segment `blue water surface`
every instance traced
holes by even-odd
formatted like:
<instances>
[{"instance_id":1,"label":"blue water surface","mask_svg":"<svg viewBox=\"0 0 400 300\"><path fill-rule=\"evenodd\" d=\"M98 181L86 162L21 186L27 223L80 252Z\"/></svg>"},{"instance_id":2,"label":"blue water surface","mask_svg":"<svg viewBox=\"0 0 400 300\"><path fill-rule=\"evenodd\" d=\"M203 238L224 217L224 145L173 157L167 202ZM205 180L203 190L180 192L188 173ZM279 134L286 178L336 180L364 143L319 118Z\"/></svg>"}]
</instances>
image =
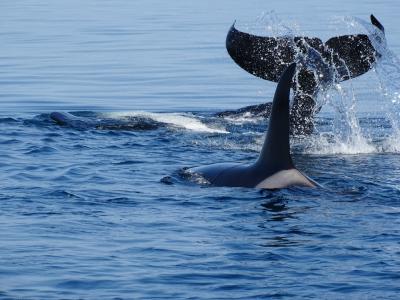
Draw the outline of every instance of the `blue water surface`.
<instances>
[{"instance_id":1,"label":"blue water surface","mask_svg":"<svg viewBox=\"0 0 400 300\"><path fill-rule=\"evenodd\" d=\"M214 116L214 112L270 101L276 85L251 76L235 65L224 49L226 33L235 19L242 30L257 30L274 18L309 36L318 36L325 40L332 36L354 30L346 16L367 20L372 12L384 24L389 47L394 54L400 54L399 1L394 1L294 1L210 1L156 0L76 1L25 0L0 2L0 226L0 299L398 299L400 292L400 142L395 123L388 113L397 109L378 82L389 85L393 82L373 71L339 87L354 94L356 106L351 108L359 122L343 131L335 123L337 116L334 105L325 105L316 120L317 131L310 137L292 138L293 157L298 168L325 187L316 189L294 188L271 191L236 188L217 188L201 184L185 172L184 168L223 161L253 161L258 156L267 122L261 119L222 119ZM64 126L56 125L48 116L55 110L71 112L85 120ZM353 96L344 93L344 103Z\"/></svg>"}]
</instances>

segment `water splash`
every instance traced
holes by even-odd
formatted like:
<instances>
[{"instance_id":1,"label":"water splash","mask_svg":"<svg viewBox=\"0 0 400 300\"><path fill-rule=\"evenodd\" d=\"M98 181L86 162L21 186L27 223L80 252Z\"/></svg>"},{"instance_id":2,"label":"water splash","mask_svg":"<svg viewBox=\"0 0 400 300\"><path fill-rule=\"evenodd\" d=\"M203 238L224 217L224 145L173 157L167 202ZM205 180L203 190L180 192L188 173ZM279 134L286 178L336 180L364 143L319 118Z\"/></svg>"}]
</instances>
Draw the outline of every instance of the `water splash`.
<instances>
[{"instance_id":1,"label":"water splash","mask_svg":"<svg viewBox=\"0 0 400 300\"><path fill-rule=\"evenodd\" d=\"M331 133L322 133L318 135L312 136L306 140L302 139L299 143L301 143L302 152L309 153L307 154L328 155L344 154L348 155L363 154L375 153L380 152L380 149L369 142L367 142L365 138L358 139L354 137L349 141L344 141L339 138Z\"/></svg>"},{"instance_id":2,"label":"water splash","mask_svg":"<svg viewBox=\"0 0 400 300\"><path fill-rule=\"evenodd\" d=\"M329 132L321 131L317 128L317 134L311 139L312 143L308 150L314 153L336 153L349 154L383 152L400 152L400 60L388 47L384 33L372 24L361 19L352 17L338 17L332 20L338 36L345 34L366 34L378 54L372 70L376 75L380 94L384 99L382 108L385 116L390 122L392 132L385 140L383 144L377 145L370 134L363 131L357 117L357 104L359 100L355 92L351 78L343 84L341 79L346 72L349 78L351 73L343 60L336 63L334 68L321 54L304 40L306 51L296 51L296 62L307 68L307 70L313 73L318 85L318 95L309 95L316 99L316 112L326 105L334 110L334 121ZM271 12L263 13L258 19L255 26L248 28L254 34L272 36L285 36L293 38L297 36L305 36L297 23L288 24L281 20L272 10ZM262 29L263 33L259 34Z\"/></svg>"},{"instance_id":3,"label":"water splash","mask_svg":"<svg viewBox=\"0 0 400 300\"><path fill-rule=\"evenodd\" d=\"M334 122L330 129L332 135L328 140L327 136L327 132L317 132L317 138L315 139L313 144L314 148L311 152L320 153L345 154L371 153L376 152L376 148L371 142L371 138L367 136L364 136L356 114L357 110L357 99L351 81L348 85L337 83L333 85L331 89L317 99L324 98L322 102L334 109Z\"/></svg>"},{"instance_id":4,"label":"water splash","mask_svg":"<svg viewBox=\"0 0 400 300\"><path fill-rule=\"evenodd\" d=\"M330 151L352 154L374 152L375 148L370 142L369 137L364 137L356 115L357 111L357 100L352 83L351 79L344 84L341 83L343 76L351 78L349 69L343 60L333 62L333 53L330 57L313 47L306 38L300 38L306 36L297 23L289 24L284 22L272 11L267 13L263 13L257 20L257 25L249 28L250 32L260 35L275 36L285 36L292 40L293 46L295 50L295 61L313 75L318 88L316 93L311 95L304 95L316 99L316 103L315 112L317 112L324 106L328 106L334 109L335 121L331 129L334 134L332 139L329 139ZM354 18L343 18L340 20L336 20L352 34L361 32L363 26ZM327 141L324 136L325 133L317 132L319 139L314 139L315 150L323 147L327 147ZM264 28L264 34L259 34L260 28ZM302 90L298 85L297 89ZM264 27L259 25L264 23Z\"/></svg>"},{"instance_id":5,"label":"water splash","mask_svg":"<svg viewBox=\"0 0 400 300\"><path fill-rule=\"evenodd\" d=\"M390 137L386 140L386 148L391 152L400 152L400 58L392 51L388 48L384 35L383 37L373 33L371 35L371 41L381 55L374 69L379 87L380 93L384 101L382 101L384 110L388 119L391 123L392 133ZM385 42L380 42L382 40Z\"/></svg>"},{"instance_id":6,"label":"water splash","mask_svg":"<svg viewBox=\"0 0 400 300\"><path fill-rule=\"evenodd\" d=\"M134 112L120 112L106 113L105 115L110 118L120 118L133 117L140 116L152 119L158 122L165 123L172 125L189 130L193 131L211 133L229 133L223 128L216 128L210 127L202 122L198 119L193 116L180 114L176 113L156 113L136 111Z\"/></svg>"},{"instance_id":7,"label":"water splash","mask_svg":"<svg viewBox=\"0 0 400 300\"><path fill-rule=\"evenodd\" d=\"M272 11L262 12L257 18L255 22L250 24L244 24L244 28L251 34L262 36L270 36L274 37L283 36L288 36L293 37L299 33L300 33L300 29L299 25L295 22L288 22L282 19L278 15L274 10L270 10Z\"/></svg>"},{"instance_id":8,"label":"water splash","mask_svg":"<svg viewBox=\"0 0 400 300\"><path fill-rule=\"evenodd\" d=\"M203 186L210 186L211 184L207 179L200 174L192 171L190 168L184 168L180 170L179 170L178 174L182 179L195 184Z\"/></svg>"},{"instance_id":9,"label":"water splash","mask_svg":"<svg viewBox=\"0 0 400 300\"><path fill-rule=\"evenodd\" d=\"M339 63L333 69L333 75L332 79L317 97L317 107L321 107L326 104L334 109L334 122L332 127L333 137L327 140L325 134L320 134L319 139L315 144L315 148L316 152L323 152L349 154L368 153L377 152L377 147L372 144L372 138L369 136L364 136L357 116L357 99L351 78L345 83L341 83L341 79L345 73L350 78L350 72L344 60L339 60ZM368 36L379 36L378 30L372 25L356 18L348 17L342 17L335 20L337 31L342 30L344 26L348 34L360 33L365 32L365 25L372 31ZM338 32L337 36L342 35Z\"/></svg>"}]
</instances>

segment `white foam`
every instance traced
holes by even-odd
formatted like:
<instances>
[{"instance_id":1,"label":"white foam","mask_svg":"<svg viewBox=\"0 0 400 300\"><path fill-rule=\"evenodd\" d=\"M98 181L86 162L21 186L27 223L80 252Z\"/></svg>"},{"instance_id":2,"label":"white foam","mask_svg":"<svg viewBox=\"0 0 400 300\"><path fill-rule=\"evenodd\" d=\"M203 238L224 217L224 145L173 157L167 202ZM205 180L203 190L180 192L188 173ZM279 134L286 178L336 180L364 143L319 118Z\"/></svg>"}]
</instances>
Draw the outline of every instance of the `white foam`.
<instances>
[{"instance_id":1,"label":"white foam","mask_svg":"<svg viewBox=\"0 0 400 300\"><path fill-rule=\"evenodd\" d=\"M325 155L342 154L347 155L364 154L375 153L380 152L378 148L365 138L360 136L356 137L352 137L349 139L344 141L339 139L335 137L329 137L325 135L319 135L311 137L307 140L306 153L312 154Z\"/></svg>"},{"instance_id":2,"label":"white foam","mask_svg":"<svg viewBox=\"0 0 400 300\"><path fill-rule=\"evenodd\" d=\"M155 121L169 124L177 126L185 129L199 132L216 133L229 133L225 129L217 128L213 128L206 125L196 118L192 116L175 113L155 113L140 111L135 111L133 112L118 112L106 113L105 115L110 118L114 118L139 117L143 117L152 119Z\"/></svg>"},{"instance_id":3,"label":"white foam","mask_svg":"<svg viewBox=\"0 0 400 300\"><path fill-rule=\"evenodd\" d=\"M240 116L228 116L224 117L225 120L236 125L253 124L260 122L260 121L265 118L261 117L255 117L252 113L248 112L247 112Z\"/></svg>"},{"instance_id":4,"label":"white foam","mask_svg":"<svg viewBox=\"0 0 400 300\"><path fill-rule=\"evenodd\" d=\"M384 141L382 151L392 153L400 153L400 135L398 134L394 134Z\"/></svg>"}]
</instances>

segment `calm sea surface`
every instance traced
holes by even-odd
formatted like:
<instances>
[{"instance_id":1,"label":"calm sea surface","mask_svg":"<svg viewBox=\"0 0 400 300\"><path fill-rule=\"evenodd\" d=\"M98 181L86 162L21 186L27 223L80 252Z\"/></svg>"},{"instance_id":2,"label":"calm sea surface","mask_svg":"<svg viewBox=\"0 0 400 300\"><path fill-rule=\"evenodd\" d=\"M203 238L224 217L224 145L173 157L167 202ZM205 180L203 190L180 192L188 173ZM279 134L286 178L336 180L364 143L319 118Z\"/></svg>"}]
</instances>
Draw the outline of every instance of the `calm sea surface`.
<instances>
[{"instance_id":1,"label":"calm sea surface","mask_svg":"<svg viewBox=\"0 0 400 300\"><path fill-rule=\"evenodd\" d=\"M0 299L400 299L400 119L399 115L400 69L396 63L400 50L399 1L260 1L115 0L79 1L14 0L0 2ZM285 24L294 31L326 40L335 35L360 32L351 16L367 21L372 12L385 26L388 45L385 62L369 73L333 89L319 103L325 103L317 119L317 132L310 137L292 139L293 156L298 168L326 187L312 190L299 188L271 191L236 188L218 188L197 184L184 173L183 168L223 161L252 161L258 156L267 122L260 119L225 119L214 117L214 112L270 101L276 85L253 77L234 64L225 50L226 33L235 19L239 29L259 32ZM52 111L71 112L81 118L67 126L58 126L48 117Z\"/></svg>"}]
</instances>

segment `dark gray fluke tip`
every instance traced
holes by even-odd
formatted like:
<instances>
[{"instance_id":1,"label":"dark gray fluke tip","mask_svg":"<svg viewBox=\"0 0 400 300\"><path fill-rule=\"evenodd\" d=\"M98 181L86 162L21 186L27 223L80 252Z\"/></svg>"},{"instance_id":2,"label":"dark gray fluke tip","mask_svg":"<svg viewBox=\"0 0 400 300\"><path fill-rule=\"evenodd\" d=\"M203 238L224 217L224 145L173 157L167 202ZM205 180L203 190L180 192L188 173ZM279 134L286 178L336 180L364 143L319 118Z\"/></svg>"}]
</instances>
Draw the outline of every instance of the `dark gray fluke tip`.
<instances>
[{"instance_id":1,"label":"dark gray fluke tip","mask_svg":"<svg viewBox=\"0 0 400 300\"><path fill-rule=\"evenodd\" d=\"M370 19L371 19L371 23L379 29L384 33L385 32L384 27L373 14L371 14Z\"/></svg>"}]
</instances>

